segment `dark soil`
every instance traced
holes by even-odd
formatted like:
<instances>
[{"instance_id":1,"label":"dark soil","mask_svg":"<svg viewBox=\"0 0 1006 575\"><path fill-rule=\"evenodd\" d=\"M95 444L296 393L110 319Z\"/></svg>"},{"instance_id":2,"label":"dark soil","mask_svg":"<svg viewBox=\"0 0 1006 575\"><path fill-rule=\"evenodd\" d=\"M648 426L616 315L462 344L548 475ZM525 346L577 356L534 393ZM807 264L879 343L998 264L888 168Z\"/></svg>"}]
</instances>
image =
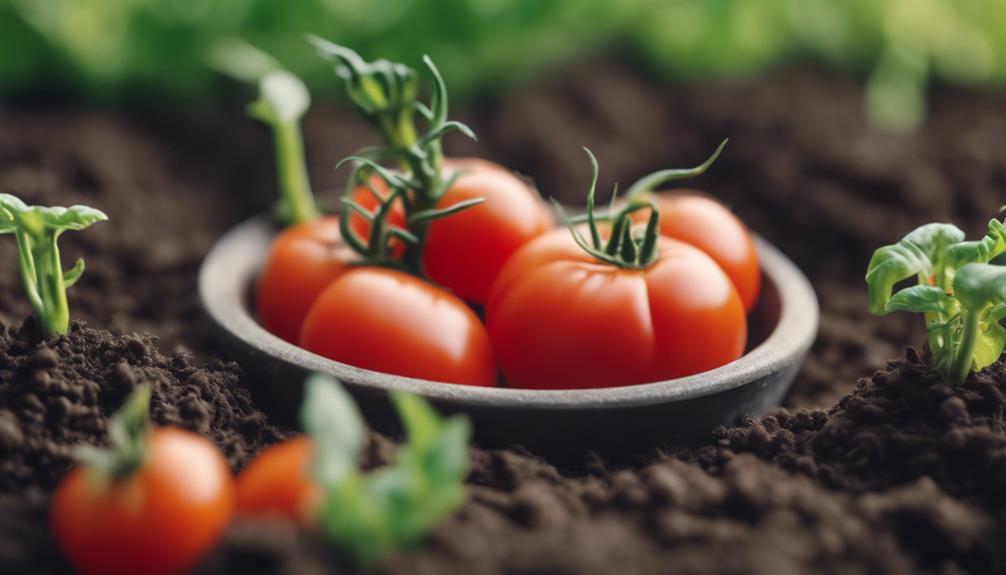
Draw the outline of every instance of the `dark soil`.
<instances>
[{"instance_id":1,"label":"dark soil","mask_svg":"<svg viewBox=\"0 0 1006 575\"><path fill-rule=\"evenodd\" d=\"M961 386L948 385L905 345L922 341L917 318L869 316L862 277L870 252L924 222L951 219L976 236L997 212L1006 184L1006 96L942 88L934 94L931 120L914 136L879 135L865 124L858 84L804 70L778 73L758 80L664 88L623 67L602 62L576 68L461 114L480 133L480 144L457 143L453 152L489 156L535 178L542 191L571 202L582 196L589 170L579 146L594 149L608 183L616 176L623 184L653 168L698 163L724 135L733 138L718 166L693 184L724 199L759 232L790 254L812 279L822 303L822 333L782 412L717 432L718 444L691 450L670 448L644 465L616 470L599 461L586 461L587 472L569 473L519 451L475 451L469 501L460 512L437 530L423 547L388 559L377 571L433 573L977 573L1006 571L1006 416L1006 368L1000 363ZM195 270L212 241L237 221L269 207L273 186L268 136L233 107L154 114L142 109L121 115L96 110L0 109L0 187L35 203L86 203L107 210L113 221L63 238L67 258L84 254L90 269L71 293L72 310L95 330L76 325L70 336L39 344L23 328L4 329L0 341L0 573L64 571L44 525L52 484L66 468L68 444L101 441L105 419L131 384L141 380L155 386L154 418L198 430L220 445L237 469L254 450L290 431L272 428L240 389L244 376L213 347L195 293ZM315 535L282 523L237 521L199 572L314 573L346 570L342 558ZM335 190L344 176L330 171L338 158L371 139L363 124L339 107L314 110L305 126L315 186ZM13 241L0 241L0 322L13 327L27 314L15 272ZM391 444L378 437L372 458L385 458Z\"/></svg>"}]
</instances>

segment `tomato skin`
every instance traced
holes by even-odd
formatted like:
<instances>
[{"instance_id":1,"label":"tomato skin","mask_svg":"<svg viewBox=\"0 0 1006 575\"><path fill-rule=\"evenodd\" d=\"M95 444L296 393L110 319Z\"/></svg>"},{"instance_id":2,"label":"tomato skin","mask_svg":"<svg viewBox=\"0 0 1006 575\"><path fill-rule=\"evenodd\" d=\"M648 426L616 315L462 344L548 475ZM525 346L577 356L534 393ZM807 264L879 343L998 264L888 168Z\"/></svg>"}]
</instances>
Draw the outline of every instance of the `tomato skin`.
<instances>
[{"instance_id":1,"label":"tomato skin","mask_svg":"<svg viewBox=\"0 0 1006 575\"><path fill-rule=\"evenodd\" d=\"M238 476L236 481L237 513L252 516L271 514L278 514L304 525L314 525L313 513L321 501L321 491L309 478L309 467L312 455L312 444L308 438L301 436L284 441L263 450Z\"/></svg>"},{"instance_id":2,"label":"tomato skin","mask_svg":"<svg viewBox=\"0 0 1006 575\"><path fill-rule=\"evenodd\" d=\"M61 549L78 571L86 574L105 575L132 574L167 575L180 573L192 565L213 545L233 514L235 500L233 478L226 461L214 445L194 433L174 428L159 428L150 435L146 462L135 474L112 483L83 467L75 469L64 479L55 493L51 517L52 528Z\"/></svg>"},{"instance_id":3,"label":"tomato skin","mask_svg":"<svg viewBox=\"0 0 1006 575\"><path fill-rule=\"evenodd\" d=\"M315 300L329 284L349 269L348 263L359 258L343 240L338 216L328 216L292 227L280 233L273 243L257 283L255 300L259 316L266 329L292 344L297 341L304 319ZM360 186L352 194L353 199L366 209L375 211L378 199L365 187ZM370 228L369 223L359 214L351 214L350 225L365 240ZM405 219L403 205L398 201L393 207L387 220L390 225L403 226ZM387 188L378 180L372 184L381 193Z\"/></svg>"},{"instance_id":4,"label":"tomato skin","mask_svg":"<svg viewBox=\"0 0 1006 575\"><path fill-rule=\"evenodd\" d=\"M301 347L323 356L365 369L441 382L482 386L495 386L496 369L489 338L480 320L466 304L450 293L409 274L385 268L356 268L344 274L330 285L318 298L305 320L300 339Z\"/></svg>"},{"instance_id":5,"label":"tomato skin","mask_svg":"<svg viewBox=\"0 0 1006 575\"><path fill-rule=\"evenodd\" d=\"M522 248L506 265L493 291L486 314L489 334L507 383L512 387L538 389L596 388L638 384L681 377L715 368L741 356L747 337L746 317L742 302L729 278L709 256L685 243L661 237L657 262L643 270L620 269L596 260L577 246L567 230L556 230Z\"/></svg>"},{"instance_id":6,"label":"tomato skin","mask_svg":"<svg viewBox=\"0 0 1006 575\"><path fill-rule=\"evenodd\" d=\"M516 176L499 165L478 158L448 159L444 166L444 178L459 170L465 171L437 204L437 208L445 208L462 201L480 197L486 198L483 203L431 223L422 255L424 271L430 279L448 289L464 300L485 305L497 274L512 254L523 245L552 228L553 220L550 212L532 189Z\"/></svg>"},{"instance_id":7,"label":"tomato skin","mask_svg":"<svg viewBox=\"0 0 1006 575\"><path fill-rule=\"evenodd\" d=\"M747 311L752 310L760 291L761 273L758 256L751 233L741 220L717 200L692 190L676 190L655 194L654 198L661 213L660 228L663 235L679 240L697 247L712 257L734 283ZM645 217L645 212L640 212L640 216Z\"/></svg>"}]
</instances>

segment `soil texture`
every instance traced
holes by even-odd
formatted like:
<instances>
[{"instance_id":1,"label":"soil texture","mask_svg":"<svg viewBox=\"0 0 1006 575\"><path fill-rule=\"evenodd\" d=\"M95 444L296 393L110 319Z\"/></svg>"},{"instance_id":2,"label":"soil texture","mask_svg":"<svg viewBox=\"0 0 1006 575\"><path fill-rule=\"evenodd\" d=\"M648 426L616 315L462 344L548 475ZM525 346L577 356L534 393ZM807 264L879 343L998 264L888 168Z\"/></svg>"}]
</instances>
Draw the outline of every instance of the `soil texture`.
<instances>
[{"instance_id":1,"label":"soil texture","mask_svg":"<svg viewBox=\"0 0 1006 575\"><path fill-rule=\"evenodd\" d=\"M572 68L456 114L476 128L479 143L451 141L449 153L489 157L533 178L543 193L573 203L584 195L590 168L580 146L596 152L606 185L617 179L624 185L652 169L698 164L724 136L732 141L710 173L689 183L720 198L807 271L822 302L821 334L783 410L716 431L717 442L694 450L672 446L635 467L612 467L595 458L573 473L518 449L487 451L474 448L468 501L459 513L436 530L422 547L389 557L376 572L443 573L985 573L1006 571L1006 416L1006 367L999 363L961 385L951 385L927 368L921 353L905 347L922 341L921 320L909 316L871 317L862 278L871 250L928 221L953 221L975 237L998 212L1006 185L1006 95L944 88L934 91L929 121L911 137L879 134L864 121L861 85L805 69L784 71L753 80L664 86L617 62L599 61ZM243 388L244 374L213 345L194 290L198 265L216 237L241 220L268 208L275 194L268 133L242 115L241 106L196 106L184 111L139 108L113 113L105 109L19 105L0 109L0 191L15 193L30 203L92 205L108 212L112 221L62 238L66 260L83 255L89 268L70 294L75 324L69 335L44 341L34 337L16 271L14 240L0 237L0 573L66 572L46 526L51 489L68 467L72 444L102 444L108 416L137 382L152 385L154 420L199 431L220 446L236 470L262 447L295 431L274 426ZM200 573L329 573L353 569L317 535L278 521L237 520L196 570ZM305 126L311 176L330 202L345 175L331 170L341 157L374 140L364 124L343 107L325 104L310 113ZM394 443L375 436L369 463L385 461Z\"/></svg>"}]
</instances>

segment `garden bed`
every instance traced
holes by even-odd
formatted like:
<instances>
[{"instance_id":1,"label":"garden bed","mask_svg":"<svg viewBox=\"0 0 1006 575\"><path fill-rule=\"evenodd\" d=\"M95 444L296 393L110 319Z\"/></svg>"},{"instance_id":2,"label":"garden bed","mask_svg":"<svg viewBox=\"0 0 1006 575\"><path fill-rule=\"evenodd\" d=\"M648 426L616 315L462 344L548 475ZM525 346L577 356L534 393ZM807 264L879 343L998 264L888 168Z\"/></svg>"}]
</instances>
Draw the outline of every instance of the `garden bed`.
<instances>
[{"instance_id":1,"label":"garden bed","mask_svg":"<svg viewBox=\"0 0 1006 575\"><path fill-rule=\"evenodd\" d=\"M675 447L633 467L614 468L594 459L565 472L520 451L475 452L469 500L460 513L438 529L422 549L392 557L378 570L421 572L683 572L688 573L919 572L985 572L1006 569L1006 549L999 535L1006 515L1001 487L1006 479L1005 373L999 364L960 387L950 387L900 344L923 341L916 317L870 317L862 278L871 250L928 221L955 221L974 236L997 211L1006 188L1006 97L941 88L933 97L930 121L913 137L878 135L864 121L858 84L797 69L750 81L661 88L628 69L603 62L569 69L555 78L460 113L481 136L449 152L486 155L534 177L542 191L570 202L583 196L588 177L579 146L594 149L603 167L601 180L626 182L654 168L697 161L725 135L732 141L716 168L693 184L717 195L807 271L822 301L821 335L787 401L787 412L718 432L718 444L691 450ZM66 242L66 260L84 254L90 269L70 293L73 314L86 322L67 337L40 346L21 324L29 309L21 296L13 240L0 245L0 572L64 571L44 520L53 482L67 466L67 445L100 437L108 412L137 378L155 383L154 418L199 430L219 444L237 469L262 446L291 432L271 425L243 392L241 370L223 362L199 307L195 286L197 267L214 240L238 221L267 209L275 195L268 136L235 106L172 112L133 109L123 114L55 106L0 108L0 191L14 192L32 204L89 204L107 211L112 220ZM236 521L200 572L319 572L349 565L316 536L283 523ZM331 166L368 139L365 125L341 107L318 107L305 121L312 174L319 191L342 186ZM376 464L389 454L389 440L375 436L369 458Z\"/></svg>"}]
</instances>

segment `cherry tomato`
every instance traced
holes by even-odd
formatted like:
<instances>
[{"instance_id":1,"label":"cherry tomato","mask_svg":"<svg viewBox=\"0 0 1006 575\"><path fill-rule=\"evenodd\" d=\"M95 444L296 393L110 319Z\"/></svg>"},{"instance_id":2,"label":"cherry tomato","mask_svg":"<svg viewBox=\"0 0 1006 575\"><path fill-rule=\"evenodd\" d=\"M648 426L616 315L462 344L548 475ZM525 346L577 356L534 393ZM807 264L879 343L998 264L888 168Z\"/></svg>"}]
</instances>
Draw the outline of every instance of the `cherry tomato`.
<instances>
[{"instance_id":1,"label":"cherry tomato","mask_svg":"<svg viewBox=\"0 0 1006 575\"><path fill-rule=\"evenodd\" d=\"M451 383L486 386L495 385L496 369L488 337L478 317L464 302L448 292L406 273L384 268L356 268L342 275L321 294L306 317L300 339L301 347L329 358L362 368L393 374Z\"/></svg>"},{"instance_id":2,"label":"cherry tomato","mask_svg":"<svg viewBox=\"0 0 1006 575\"><path fill-rule=\"evenodd\" d=\"M263 450L239 475L236 483L238 512L247 515L279 514L305 525L313 525L313 512L320 503L321 491L309 478L308 473L312 452L310 439L304 436L287 440Z\"/></svg>"},{"instance_id":3,"label":"cherry tomato","mask_svg":"<svg viewBox=\"0 0 1006 575\"><path fill-rule=\"evenodd\" d=\"M233 514L235 495L232 475L227 463L214 445L196 434L175 428L161 428L151 432L145 461L139 470L130 476L119 479L110 479L83 467L73 470L64 480L55 493L52 511L52 527L61 549L79 571L88 574L115 575L149 574L154 575L179 573L189 567L213 545Z\"/></svg>"},{"instance_id":4,"label":"cherry tomato","mask_svg":"<svg viewBox=\"0 0 1006 575\"><path fill-rule=\"evenodd\" d=\"M760 290L761 274L758 256L751 234L743 222L718 201L695 191L680 190L672 192L658 193L653 196L661 213L660 228L663 235L679 240L697 247L709 255L726 273L734 283L747 311L751 310L756 302ZM647 215L643 212L639 212L640 218Z\"/></svg>"},{"instance_id":5,"label":"cherry tomato","mask_svg":"<svg viewBox=\"0 0 1006 575\"><path fill-rule=\"evenodd\" d=\"M436 205L443 209L462 201L481 197L486 199L483 203L431 223L423 251L423 267L428 277L466 301L485 304L497 274L512 254L524 244L547 231L553 224L551 214L533 190L524 182L502 167L481 159L468 158L447 160L444 167L445 177L458 170L464 172Z\"/></svg>"},{"instance_id":6,"label":"cherry tomato","mask_svg":"<svg viewBox=\"0 0 1006 575\"><path fill-rule=\"evenodd\" d=\"M347 263L358 258L342 238L338 217L324 217L286 229L274 241L257 283L256 304L261 321L268 331L290 342L296 342L304 319L315 300L328 285L348 269ZM351 197L368 210L375 210L378 200L368 188L360 186L355 189ZM353 213L349 223L359 235L365 238L369 230L369 223L361 216ZM404 226L404 210L398 202L392 209L387 221L392 225ZM379 191L386 189L378 179L373 185Z\"/></svg>"},{"instance_id":7,"label":"cherry tomato","mask_svg":"<svg viewBox=\"0 0 1006 575\"><path fill-rule=\"evenodd\" d=\"M746 343L746 318L743 305L732 282L709 256L686 243L662 237L658 241L659 254L655 263L644 269L624 269L599 261L576 245L567 229L557 229L530 243L515 254L500 273L486 312L488 329L498 361L509 386L539 389L594 388L638 384L680 377L712 369L740 357Z\"/></svg>"}]
</instances>

